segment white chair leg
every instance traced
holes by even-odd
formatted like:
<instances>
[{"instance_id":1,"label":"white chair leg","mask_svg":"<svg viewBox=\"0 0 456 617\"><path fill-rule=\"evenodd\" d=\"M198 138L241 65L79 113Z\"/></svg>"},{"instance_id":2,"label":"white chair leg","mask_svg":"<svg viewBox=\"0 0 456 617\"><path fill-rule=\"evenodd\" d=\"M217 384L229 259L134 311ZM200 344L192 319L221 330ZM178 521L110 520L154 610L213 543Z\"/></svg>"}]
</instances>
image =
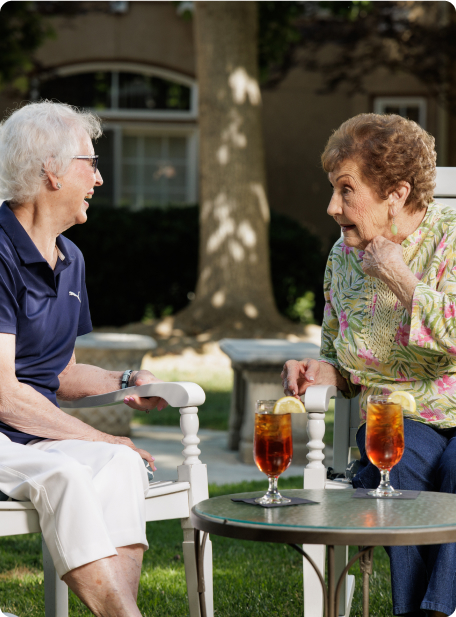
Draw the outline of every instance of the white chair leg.
<instances>
[{"instance_id":1,"label":"white chair leg","mask_svg":"<svg viewBox=\"0 0 456 617\"><path fill-rule=\"evenodd\" d=\"M304 617L323 617L323 592L320 581L313 568L307 560L303 557L303 577L304 599ZM321 573L324 575L325 569L325 561L326 547L322 545L303 545L303 549L315 562Z\"/></svg>"},{"instance_id":2,"label":"white chair leg","mask_svg":"<svg viewBox=\"0 0 456 617\"><path fill-rule=\"evenodd\" d=\"M352 575L347 575L346 577L340 593L338 617L349 617L350 613L354 590L355 582L355 577ZM348 562L348 546L335 546L335 580L337 581Z\"/></svg>"},{"instance_id":3,"label":"white chair leg","mask_svg":"<svg viewBox=\"0 0 456 617\"><path fill-rule=\"evenodd\" d=\"M191 483L191 489L189 495L189 508L208 497L208 488L207 467L198 459L200 452L198 445L200 441L197 435L199 423L196 407L180 408L181 419L180 424L184 437L181 443L185 446L183 451L184 463L178 467L178 480ZM184 535L183 550L190 611L190 617L201 617L198 588L196 556L194 538L194 529L189 518L180 520ZM204 563L205 598L206 612L207 617L213 617L213 584L212 561L212 545L208 537L205 546Z\"/></svg>"},{"instance_id":4,"label":"white chair leg","mask_svg":"<svg viewBox=\"0 0 456 617\"><path fill-rule=\"evenodd\" d=\"M58 576L56 571L50 554L43 537L42 544L44 579L45 601L45 617L68 617L68 587Z\"/></svg>"},{"instance_id":5,"label":"white chair leg","mask_svg":"<svg viewBox=\"0 0 456 617\"><path fill-rule=\"evenodd\" d=\"M351 609L353 598L355 586L355 575L347 575L346 588L346 611L345 613L346 617L349 617Z\"/></svg>"},{"instance_id":6,"label":"white chair leg","mask_svg":"<svg viewBox=\"0 0 456 617\"><path fill-rule=\"evenodd\" d=\"M184 535L183 550L186 579L188 596L190 613L190 617L201 617L199 593L198 588L197 566L195 545L194 540L194 530L189 528L183 528ZM212 543L208 537L205 545L204 562L205 604L207 617L213 617L213 596L212 563ZM186 523L188 519L184 519Z\"/></svg>"},{"instance_id":7,"label":"white chair leg","mask_svg":"<svg viewBox=\"0 0 456 617\"><path fill-rule=\"evenodd\" d=\"M183 529L184 538L183 545L183 552L185 571L190 617L201 617L198 589L198 583L196 555L194 540L194 533L193 529Z\"/></svg>"},{"instance_id":8,"label":"white chair leg","mask_svg":"<svg viewBox=\"0 0 456 617\"><path fill-rule=\"evenodd\" d=\"M323 464L324 456L323 450L324 446L323 438L325 432L324 409L323 402L321 411L308 413L307 431L309 438L307 445L309 451L307 455L308 463L304 470L304 489L324 489L326 478L326 470ZM323 592L320 581L314 569L304 557L303 560L304 613L304 617L323 617ZM325 568L326 547L322 545L304 545L303 549L315 562L320 571L324 576Z\"/></svg>"},{"instance_id":9,"label":"white chair leg","mask_svg":"<svg viewBox=\"0 0 456 617\"><path fill-rule=\"evenodd\" d=\"M206 541L204 557L204 569L205 589L206 589L205 593L206 611L207 617L214 617L213 594L213 566L212 543L209 536L208 536Z\"/></svg>"}]
</instances>

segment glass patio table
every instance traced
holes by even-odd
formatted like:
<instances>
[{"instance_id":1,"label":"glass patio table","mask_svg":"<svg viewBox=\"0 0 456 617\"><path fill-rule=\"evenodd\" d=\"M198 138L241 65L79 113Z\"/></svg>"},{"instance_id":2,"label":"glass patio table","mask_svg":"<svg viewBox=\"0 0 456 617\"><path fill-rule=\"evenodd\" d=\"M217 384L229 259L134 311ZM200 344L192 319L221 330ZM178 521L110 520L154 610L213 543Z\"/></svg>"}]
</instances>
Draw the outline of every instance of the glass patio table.
<instances>
[{"instance_id":1,"label":"glass patio table","mask_svg":"<svg viewBox=\"0 0 456 617\"><path fill-rule=\"evenodd\" d=\"M415 500L395 499L361 499L353 497L354 489L348 488L339 490L283 490L287 497L301 497L318 503L312 504L267 508L232 501L231 498L244 498L260 497L264 491L221 496L202 501L192 508L191 520L195 530L195 544L198 548L197 560L201 615L206 617L202 561L207 533L237 539L268 542L287 543L307 559L316 571L322 585L326 617L336 617L341 586L350 567L361 557L371 559L374 546L426 545L456 542L456 494L422 492ZM301 549L301 544L322 544L328 547L328 585L325 584L324 575L309 556ZM360 551L351 559L336 583L334 567L334 546L348 546L353 545L361 547ZM363 603L363 613L368 615L368 596Z\"/></svg>"}]
</instances>

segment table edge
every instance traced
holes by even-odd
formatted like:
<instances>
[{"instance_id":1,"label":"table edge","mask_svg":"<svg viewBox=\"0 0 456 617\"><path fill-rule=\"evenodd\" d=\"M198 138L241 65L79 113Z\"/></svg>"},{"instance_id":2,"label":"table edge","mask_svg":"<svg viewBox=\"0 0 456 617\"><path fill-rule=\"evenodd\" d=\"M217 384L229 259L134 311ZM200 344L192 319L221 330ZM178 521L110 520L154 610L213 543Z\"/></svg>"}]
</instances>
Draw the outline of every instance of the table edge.
<instances>
[{"instance_id":1,"label":"table edge","mask_svg":"<svg viewBox=\"0 0 456 617\"><path fill-rule=\"evenodd\" d=\"M372 531L366 530L325 530L311 529L307 530L288 527L276 527L252 524L246 527L241 523L229 522L225 519L216 520L207 518L191 510L190 516L191 522L194 528L210 534L237 539L278 543L316 544L333 545L397 546L443 544L456 542L456 525L452 527L438 527L434 529L401 529L393 530L389 529Z\"/></svg>"}]
</instances>

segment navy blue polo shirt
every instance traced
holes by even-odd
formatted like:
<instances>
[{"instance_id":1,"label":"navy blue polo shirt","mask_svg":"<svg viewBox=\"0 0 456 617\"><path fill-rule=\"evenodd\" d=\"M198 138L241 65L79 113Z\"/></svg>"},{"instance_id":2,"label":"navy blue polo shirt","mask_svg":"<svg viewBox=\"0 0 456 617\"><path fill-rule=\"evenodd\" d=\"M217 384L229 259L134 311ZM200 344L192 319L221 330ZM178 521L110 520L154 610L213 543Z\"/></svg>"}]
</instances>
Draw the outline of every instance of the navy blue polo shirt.
<instances>
[{"instance_id":1,"label":"navy blue polo shirt","mask_svg":"<svg viewBox=\"0 0 456 617\"><path fill-rule=\"evenodd\" d=\"M0 333L16 334L16 349L15 366L16 376L19 381L32 387L57 406L56 392L59 387L58 376L69 363L74 349L76 337L87 333L92 330L85 280L85 268L82 253L71 241L61 235L57 239L57 246L60 252L54 271L41 254L6 202L0 206ZM0 421L0 432L4 433L14 442L25 443L37 437L17 430Z\"/></svg>"}]
</instances>

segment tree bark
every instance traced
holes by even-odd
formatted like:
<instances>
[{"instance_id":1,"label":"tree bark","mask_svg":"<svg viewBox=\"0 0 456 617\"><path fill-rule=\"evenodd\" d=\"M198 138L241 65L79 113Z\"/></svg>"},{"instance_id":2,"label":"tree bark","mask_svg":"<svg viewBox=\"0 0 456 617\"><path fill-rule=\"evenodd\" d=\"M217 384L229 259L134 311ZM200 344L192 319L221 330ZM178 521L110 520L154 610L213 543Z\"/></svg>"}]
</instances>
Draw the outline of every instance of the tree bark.
<instances>
[{"instance_id":1,"label":"tree bark","mask_svg":"<svg viewBox=\"0 0 456 617\"><path fill-rule=\"evenodd\" d=\"M195 5L195 30L199 99L201 204L200 211L200 266L195 300L176 317L176 325L188 331L199 332L219 327L237 330L244 335L257 331L283 329L289 322L280 316L274 302L270 272L268 240L269 210L266 189L264 154L261 120L261 95L258 80L257 52L258 19L256 2L221 1L217 2L197 1Z\"/></svg>"}]
</instances>

